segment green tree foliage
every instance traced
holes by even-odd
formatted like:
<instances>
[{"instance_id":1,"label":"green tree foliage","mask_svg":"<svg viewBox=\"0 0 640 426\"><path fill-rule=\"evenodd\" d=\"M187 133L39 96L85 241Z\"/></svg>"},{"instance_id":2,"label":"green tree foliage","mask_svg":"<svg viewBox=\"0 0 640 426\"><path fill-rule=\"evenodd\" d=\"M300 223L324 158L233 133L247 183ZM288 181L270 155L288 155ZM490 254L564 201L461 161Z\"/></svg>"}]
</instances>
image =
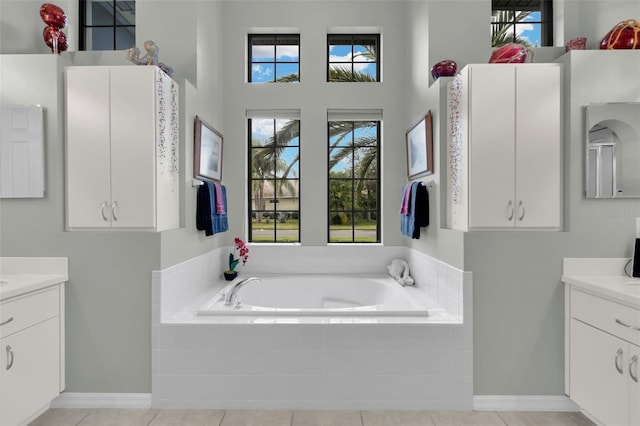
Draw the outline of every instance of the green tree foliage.
<instances>
[{"instance_id":1,"label":"green tree foliage","mask_svg":"<svg viewBox=\"0 0 640 426\"><path fill-rule=\"evenodd\" d=\"M492 47L499 47L505 44L515 42L529 47L533 47L530 42L526 39L516 35L515 40L513 34L514 29L510 17L513 11L505 10L495 10L492 14L492 21L498 23L491 26L492 35L491 36ZM522 22L532 13L529 11L517 11L515 18L515 22Z\"/></svg>"}]
</instances>

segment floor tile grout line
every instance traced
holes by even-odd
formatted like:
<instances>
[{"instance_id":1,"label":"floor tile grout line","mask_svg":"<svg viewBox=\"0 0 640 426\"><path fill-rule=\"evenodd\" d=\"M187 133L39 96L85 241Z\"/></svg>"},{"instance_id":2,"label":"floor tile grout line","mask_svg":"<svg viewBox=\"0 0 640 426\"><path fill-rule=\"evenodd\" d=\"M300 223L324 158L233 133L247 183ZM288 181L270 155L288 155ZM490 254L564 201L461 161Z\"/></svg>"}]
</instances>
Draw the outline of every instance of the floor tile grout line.
<instances>
[{"instance_id":1,"label":"floor tile grout line","mask_svg":"<svg viewBox=\"0 0 640 426\"><path fill-rule=\"evenodd\" d=\"M433 417L431 413L431 410L427 410L426 412L429 417L431 421L432 425L437 426L435 420L434 421Z\"/></svg>"},{"instance_id":2,"label":"floor tile grout line","mask_svg":"<svg viewBox=\"0 0 640 426\"><path fill-rule=\"evenodd\" d=\"M77 422L75 426L79 426L92 412L94 410L88 410L88 412Z\"/></svg>"},{"instance_id":3,"label":"floor tile grout line","mask_svg":"<svg viewBox=\"0 0 640 426\"><path fill-rule=\"evenodd\" d=\"M155 419L158 415L160 411L158 410L154 410L154 414L147 424L147 426L152 426L152 424Z\"/></svg>"},{"instance_id":4,"label":"floor tile grout line","mask_svg":"<svg viewBox=\"0 0 640 426\"><path fill-rule=\"evenodd\" d=\"M218 426L222 426L222 424L226 415L228 410L225 409L223 413L222 418L221 418Z\"/></svg>"},{"instance_id":5,"label":"floor tile grout line","mask_svg":"<svg viewBox=\"0 0 640 426\"><path fill-rule=\"evenodd\" d=\"M504 425L509 426L507 421L500 415L500 412L496 411L494 412L498 417L504 424Z\"/></svg>"}]
</instances>

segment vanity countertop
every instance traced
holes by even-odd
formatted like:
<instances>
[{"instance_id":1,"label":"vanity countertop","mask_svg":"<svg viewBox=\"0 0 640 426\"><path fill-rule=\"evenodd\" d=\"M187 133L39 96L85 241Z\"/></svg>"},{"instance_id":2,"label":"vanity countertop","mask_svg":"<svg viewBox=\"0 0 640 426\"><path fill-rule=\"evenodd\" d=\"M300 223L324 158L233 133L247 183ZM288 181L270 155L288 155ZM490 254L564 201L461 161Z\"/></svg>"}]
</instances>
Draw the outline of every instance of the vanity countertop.
<instances>
[{"instance_id":1,"label":"vanity countertop","mask_svg":"<svg viewBox=\"0 0 640 426\"><path fill-rule=\"evenodd\" d=\"M68 271L67 258L12 258L4 257L0 259L0 301L57 284L68 281Z\"/></svg>"},{"instance_id":2,"label":"vanity countertop","mask_svg":"<svg viewBox=\"0 0 640 426\"><path fill-rule=\"evenodd\" d=\"M567 284L590 293L599 295L616 302L635 308L640 310L640 278L632 278L624 275L624 266L629 259L607 258L603 259L583 258L564 258L562 281Z\"/></svg>"}]
</instances>

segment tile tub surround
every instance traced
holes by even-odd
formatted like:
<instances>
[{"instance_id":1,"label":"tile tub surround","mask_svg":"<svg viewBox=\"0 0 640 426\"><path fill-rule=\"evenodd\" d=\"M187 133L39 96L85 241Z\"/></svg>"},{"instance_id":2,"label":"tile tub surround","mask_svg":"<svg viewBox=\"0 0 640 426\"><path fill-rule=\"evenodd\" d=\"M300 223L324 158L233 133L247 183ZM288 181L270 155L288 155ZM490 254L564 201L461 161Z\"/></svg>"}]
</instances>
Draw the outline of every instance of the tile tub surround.
<instances>
[{"instance_id":1,"label":"tile tub surround","mask_svg":"<svg viewBox=\"0 0 640 426\"><path fill-rule=\"evenodd\" d=\"M445 301L455 314L464 311L465 321L447 321L445 317L423 319L369 318L334 319L260 318L231 319L227 317L205 318L194 316L194 311L227 283L216 278L225 265L228 249L221 249L153 274L152 363L152 407L157 408L251 408L274 409L445 409L468 410L472 409L472 335L471 276L425 255L406 248L369 247L364 250L353 247L344 248L294 247L306 253L296 251L295 262L289 256L286 262L305 272L325 271L327 263L333 265L332 273L375 272L385 273L391 258L400 257L409 260L416 283L435 299ZM241 271L243 275L278 272L272 265L283 262L277 247L252 247L253 268ZM371 265L379 265L380 271L372 271ZM257 260L262 256L275 258Z\"/></svg>"}]
</instances>

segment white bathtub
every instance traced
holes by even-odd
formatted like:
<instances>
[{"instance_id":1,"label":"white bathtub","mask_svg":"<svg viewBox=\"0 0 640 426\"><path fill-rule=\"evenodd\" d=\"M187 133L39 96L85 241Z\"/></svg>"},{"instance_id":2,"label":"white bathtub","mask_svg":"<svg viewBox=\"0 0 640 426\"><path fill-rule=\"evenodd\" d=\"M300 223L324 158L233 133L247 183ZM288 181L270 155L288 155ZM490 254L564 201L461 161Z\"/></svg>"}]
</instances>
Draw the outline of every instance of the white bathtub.
<instances>
[{"instance_id":1,"label":"white bathtub","mask_svg":"<svg viewBox=\"0 0 640 426\"><path fill-rule=\"evenodd\" d=\"M224 304L224 295L239 278L198 309L198 315L320 316L428 316L428 306L416 294L419 290L412 287L403 287L387 276L292 275L259 277L260 281L252 281L241 287L237 294L241 302L239 308Z\"/></svg>"}]
</instances>

